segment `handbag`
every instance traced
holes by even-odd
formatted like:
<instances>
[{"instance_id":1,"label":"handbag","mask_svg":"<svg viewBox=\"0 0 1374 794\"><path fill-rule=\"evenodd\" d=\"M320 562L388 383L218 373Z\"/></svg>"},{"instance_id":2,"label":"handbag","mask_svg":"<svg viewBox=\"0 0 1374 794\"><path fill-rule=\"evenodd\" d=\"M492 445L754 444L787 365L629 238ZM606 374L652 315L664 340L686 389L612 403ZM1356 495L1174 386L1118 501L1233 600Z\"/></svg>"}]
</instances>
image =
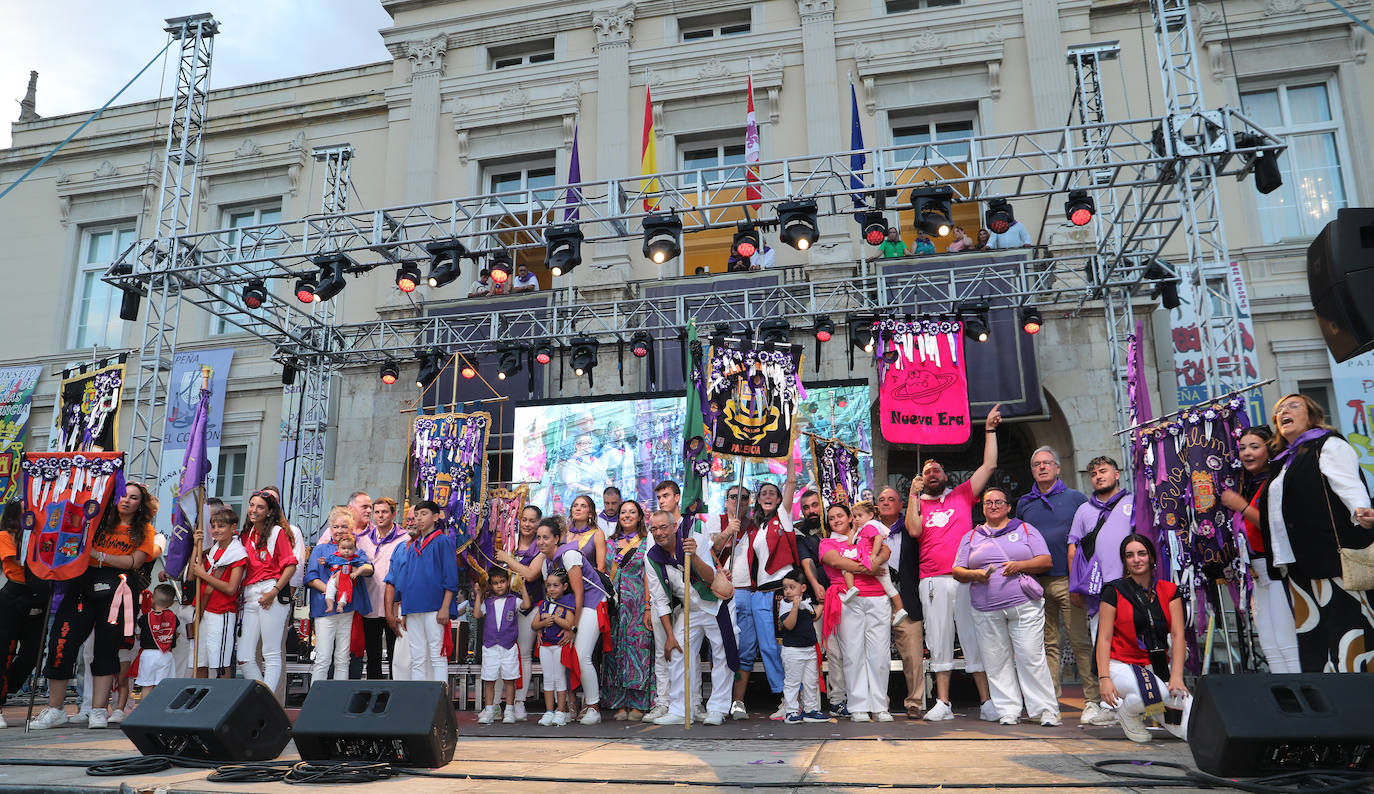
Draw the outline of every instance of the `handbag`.
<instances>
[{"instance_id":1,"label":"handbag","mask_svg":"<svg viewBox=\"0 0 1374 794\"><path fill-rule=\"evenodd\" d=\"M1323 488L1323 493L1328 509L1328 514L1340 557L1342 572L1342 581L1345 589L1350 593L1374 590L1374 543L1362 549L1342 547L1334 519L1334 515L1327 490Z\"/></svg>"},{"instance_id":2,"label":"handbag","mask_svg":"<svg viewBox=\"0 0 1374 794\"><path fill-rule=\"evenodd\" d=\"M1019 576L1019 583L1022 593L1028 598L1032 600L1039 600L1044 598L1044 588L1034 576L1022 572Z\"/></svg>"}]
</instances>

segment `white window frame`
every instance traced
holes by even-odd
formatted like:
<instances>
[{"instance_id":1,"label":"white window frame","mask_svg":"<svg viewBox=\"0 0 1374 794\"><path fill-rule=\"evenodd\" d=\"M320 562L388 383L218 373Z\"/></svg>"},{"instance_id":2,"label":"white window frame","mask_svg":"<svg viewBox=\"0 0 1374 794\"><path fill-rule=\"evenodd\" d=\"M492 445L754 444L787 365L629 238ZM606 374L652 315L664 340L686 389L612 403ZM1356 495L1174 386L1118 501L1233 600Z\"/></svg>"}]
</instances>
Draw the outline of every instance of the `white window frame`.
<instances>
[{"instance_id":1,"label":"white window frame","mask_svg":"<svg viewBox=\"0 0 1374 794\"><path fill-rule=\"evenodd\" d=\"M886 14L908 13L909 12L962 5L962 0L883 0L883 9ZM895 10L892 6L898 6Z\"/></svg>"},{"instance_id":2,"label":"white window frame","mask_svg":"<svg viewBox=\"0 0 1374 794\"><path fill-rule=\"evenodd\" d=\"M747 35L753 32L754 21L751 8L747 7L709 14L678 18L678 40L684 44L737 35Z\"/></svg>"},{"instance_id":3,"label":"white window frame","mask_svg":"<svg viewBox=\"0 0 1374 794\"><path fill-rule=\"evenodd\" d=\"M228 233L225 243L229 246L227 259L232 262L239 238L238 229L273 223L281 223L284 216L283 202L279 200L269 200L221 207L221 223L220 228L233 230ZM244 332L237 326L229 323L217 315L211 315L207 330L209 337ZM241 227L234 225L234 218L252 214L252 220ZM277 295L273 289L274 281L266 284L270 300L277 300ZM263 213L274 212L278 215L275 220L262 220ZM259 253L266 253L271 249L259 249ZM237 289L237 287L224 287L220 289Z\"/></svg>"},{"instance_id":4,"label":"white window frame","mask_svg":"<svg viewBox=\"0 0 1374 794\"><path fill-rule=\"evenodd\" d=\"M890 165L894 167L901 167L906 163L907 157L900 154L901 150L922 147L937 149L942 145L936 137L939 125L958 123L966 123L970 125L969 137L975 139L979 133L979 124L977 111L971 108L966 110L926 112L917 109L888 112L888 132L893 161ZM897 134L899 129L917 128L923 126L928 128L931 140L927 143L897 144ZM969 142L969 150L967 162L971 167L978 155L976 139ZM942 164L942 160L932 160L932 165Z\"/></svg>"},{"instance_id":5,"label":"white window frame","mask_svg":"<svg viewBox=\"0 0 1374 794\"><path fill-rule=\"evenodd\" d=\"M534 203L533 199L537 197L548 202L558 202L556 155L552 152L536 154L522 158L517 162L506 160L484 164L482 168L482 182L488 194L505 193L509 196L501 200L508 207L522 207ZM529 184L531 175L536 172L542 177L546 171L554 179L551 186L534 188L531 195ZM506 189L498 189L495 183L496 177L519 174L519 186ZM526 192L526 201L518 201L516 196L512 195L517 190Z\"/></svg>"},{"instance_id":6,"label":"white window frame","mask_svg":"<svg viewBox=\"0 0 1374 794\"><path fill-rule=\"evenodd\" d=\"M687 138L680 138L676 141L677 159L677 169L685 171L694 167L687 162L687 153L712 149L716 149L716 163L712 166L695 167L700 172L715 172L703 174L708 189L717 189L731 185L741 185L747 182L744 159L747 155L742 135L737 134L728 136L724 133L720 135L698 136ZM679 178L679 187L684 190L696 189L697 185L696 174L682 174ZM725 163L728 149L739 149L740 163ZM727 174L737 178L727 178Z\"/></svg>"},{"instance_id":7,"label":"white window frame","mask_svg":"<svg viewBox=\"0 0 1374 794\"><path fill-rule=\"evenodd\" d=\"M214 469L215 477L212 496L219 498L236 511L241 517L245 516L244 505L249 493L248 485L250 473L249 469L251 453L249 446L245 444L228 444L220 447ZM241 455L243 465L238 494L229 492L234 483L232 474L227 476L222 466L225 461Z\"/></svg>"},{"instance_id":8,"label":"white window frame","mask_svg":"<svg viewBox=\"0 0 1374 794\"><path fill-rule=\"evenodd\" d=\"M487 68L492 71L528 65L553 62L556 57L556 40L550 37L510 44L487 47Z\"/></svg>"},{"instance_id":9,"label":"white window frame","mask_svg":"<svg viewBox=\"0 0 1374 794\"><path fill-rule=\"evenodd\" d=\"M1312 75L1244 82L1240 89L1239 95L1272 91L1277 92L1281 122L1280 126L1265 129L1288 143L1293 136L1326 133L1332 134L1340 164L1338 170L1344 189L1346 207L1360 206L1348 144L1341 94L1334 75ZM1293 124L1287 94L1290 89L1306 87L1320 85L1325 88L1332 118L1328 121ZM1263 244L1281 244L1299 240L1307 241L1318 232L1325 223L1335 217L1335 211L1341 207L1333 207L1330 216L1325 220L1316 223L1311 232L1300 228L1298 235L1271 240L1262 240ZM1286 170L1291 174L1297 170L1295 150L1291 147L1280 156L1288 159L1289 166ZM1301 228L1306 209L1300 204L1296 209ZM1257 214L1259 209L1259 198L1252 198ZM1293 185L1295 200L1302 202Z\"/></svg>"},{"instance_id":10,"label":"white window frame","mask_svg":"<svg viewBox=\"0 0 1374 794\"><path fill-rule=\"evenodd\" d=\"M74 349L85 349L93 346L79 343L81 332L85 325L82 305L88 273L103 275L122 251L119 238L126 233L130 244L135 241L137 234L137 221L129 220L98 224L82 227L80 237L80 246L77 252L76 276L72 307L67 338L68 347ZM109 330L107 325L106 334L93 342L94 346L116 347L121 345L125 321L118 320L119 304L123 296L118 289L103 282L99 282L107 291L110 311L119 324L115 339L107 338ZM111 252L112 260L104 262L86 262L94 236L108 233L113 234Z\"/></svg>"}]
</instances>

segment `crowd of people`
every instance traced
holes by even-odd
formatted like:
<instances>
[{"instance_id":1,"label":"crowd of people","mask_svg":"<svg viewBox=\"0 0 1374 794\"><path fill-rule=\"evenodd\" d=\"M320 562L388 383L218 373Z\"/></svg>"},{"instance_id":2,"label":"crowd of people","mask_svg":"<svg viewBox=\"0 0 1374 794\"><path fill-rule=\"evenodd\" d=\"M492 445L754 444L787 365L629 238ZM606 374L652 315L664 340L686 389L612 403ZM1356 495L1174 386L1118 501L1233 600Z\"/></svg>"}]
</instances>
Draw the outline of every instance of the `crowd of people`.
<instances>
[{"instance_id":1,"label":"crowd of people","mask_svg":"<svg viewBox=\"0 0 1374 794\"><path fill-rule=\"evenodd\" d=\"M794 460L782 481L733 485L719 513L683 515L678 482L660 482L651 508L623 498L616 486L572 499L566 518L524 506L514 549L497 551L489 569L476 577L470 612L479 638L484 707L478 721L524 722L536 660L546 701L539 725L596 724L604 717L676 725L691 713L709 725L750 718L744 699L757 662L778 705L770 718L796 724L846 717L857 722L894 720L888 693L891 647L896 646L907 689L900 709L908 719L954 720L950 675L959 668L971 674L979 696L978 718L1011 726L1024 719L1060 726L1061 659L1070 644L1085 694L1080 724L1120 724L1128 739L1148 741L1147 718L1182 737L1188 721L1183 609L1178 590L1160 571L1155 541L1136 532L1131 498L1111 457L1096 457L1087 465L1091 494L1066 486L1055 450L1043 446L1031 455L1032 488L1017 498L994 484L1000 410L987 415L982 463L965 482L953 484L938 460L925 460L906 494L889 485L855 503L824 505L815 489L798 491ZM312 546L286 519L275 488L252 494L243 519L224 505L213 506L180 590L149 565L166 547L151 525L157 503L142 485L133 482L100 521L87 573L67 585L47 633L48 706L30 723L36 730L79 721L101 729L129 710L128 683L146 688L196 667L199 676L252 678L278 691L292 587L307 587L314 637L313 679L356 677L446 681L455 642L452 620L465 613L456 549L435 502L419 501L399 516L396 501L359 492L333 511ZM1255 617L1262 651L1274 672L1368 671L1374 639L1371 593L1346 589L1339 550L1371 545L1374 515L1354 450L1326 424L1319 405L1303 395L1288 395L1278 402L1271 427L1251 427L1239 440L1245 485L1220 497L1243 521L1256 582ZM8 652L0 692L29 678L44 634L47 592L17 558L23 534L17 503L6 507L0 544L7 581L0 595L0 645ZM88 704L74 717L63 708L67 685L85 653ZM925 664L934 674L934 703L926 710ZM709 687L703 690L703 652L709 648Z\"/></svg>"}]
</instances>

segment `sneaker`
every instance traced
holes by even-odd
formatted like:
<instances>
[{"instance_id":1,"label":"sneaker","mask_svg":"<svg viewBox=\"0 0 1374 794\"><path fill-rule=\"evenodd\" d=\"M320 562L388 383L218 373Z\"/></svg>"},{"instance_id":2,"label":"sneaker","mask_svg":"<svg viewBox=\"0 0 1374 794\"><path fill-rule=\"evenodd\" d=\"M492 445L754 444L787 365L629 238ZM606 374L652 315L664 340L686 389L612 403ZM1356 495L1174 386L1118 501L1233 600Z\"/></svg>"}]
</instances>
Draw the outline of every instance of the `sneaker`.
<instances>
[{"instance_id":1,"label":"sneaker","mask_svg":"<svg viewBox=\"0 0 1374 794\"><path fill-rule=\"evenodd\" d=\"M1019 724L1019 717L1007 716L1003 716L997 721L1002 725L1015 725Z\"/></svg>"},{"instance_id":2,"label":"sneaker","mask_svg":"<svg viewBox=\"0 0 1374 794\"><path fill-rule=\"evenodd\" d=\"M830 722L830 718L825 714L818 710L801 713L802 722L811 723L826 723Z\"/></svg>"},{"instance_id":3,"label":"sneaker","mask_svg":"<svg viewBox=\"0 0 1374 794\"><path fill-rule=\"evenodd\" d=\"M85 711L83 712L79 712L66 718L66 722L69 724L78 725L86 725L89 718L89 711Z\"/></svg>"},{"instance_id":4,"label":"sneaker","mask_svg":"<svg viewBox=\"0 0 1374 794\"><path fill-rule=\"evenodd\" d=\"M722 712L713 711L708 713L702 721L703 725L718 726L724 723L726 715Z\"/></svg>"},{"instance_id":5,"label":"sneaker","mask_svg":"<svg viewBox=\"0 0 1374 794\"><path fill-rule=\"evenodd\" d=\"M31 720L28 726L30 730L39 730L50 729L68 723L68 718L64 711L51 707L46 707L39 715Z\"/></svg>"},{"instance_id":6,"label":"sneaker","mask_svg":"<svg viewBox=\"0 0 1374 794\"><path fill-rule=\"evenodd\" d=\"M652 722L657 725L681 725L685 723L685 716L668 712L654 719Z\"/></svg>"},{"instance_id":7,"label":"sneaker","mask_svg":"<svg viewBox=\"0 0 1374 794\"><path fill-rule=\"evenodd\" d=\"M933 722L937 721L954 720L954 714L949 703L943 701L937 700L934 706L927 711L924 716L924 720Z\"/></svg>"},{"instance_id":8,"label":"sneaker","mask_svg":"<svg viewBox=\"0 0 1374 794\"><path fill-rule=\"evenodd\" d=\"M893 717L888 711L882 711L878 712L873 712L872 715L873 719L877 722L893 722Z\"/></svg>"},{"instance_id":9,"label":"sneaker","mask_svg":"<svg viewBox=\"0 0 1374 794\"><path fill-rule=\"evenodd\" d=\"M902 609L893 615L892 624L894 626L900 625L902 621L908 617L908 613L906 609Z\"/></svg>"},{"instance_id":10,"label":"sneaker","mask_svg":"<svg viewBox=\"0 0 1374 794\"><path fill-rule=\"evenodd\" d=\"M0 714L0 729L8 728L8 724L4 719L3 714Z\"/></svg>"},{"instance_id":11,"label":"sneaker","mask_svg":"<svg viewBox=\"0 0 1374 794\"><path fill-rule=\"evenodd\" d=\"M517 722L525 722L528 718L527 708L523 702L515 704L514 707L515 711L514 715Z\"/></svg>"},{"instance_id":12,"label":"sneaker","mask_svg":"<svg viewBox=\"0 0 1374 794\"><path fill-rule=\"evenodd\" d=\"M102 708L92 708L89 715L88 728L93 729L104 729L108 727L109 722L107 710Z\"/></svg>"},{"instance_id":13,"label":"sneaker","mask_svg":"<svg viewBox=\"0 0 1374 794\"><path fill-rule=\"evenodd\" d=\"M503 720L502 719L503 724L515 724L516 720L515 711L513 706L507 706L505 710Z\"/></svg>"},{"instance_id":14,"label":"sneaker","mask_svg":"<svg viewBox=\"0 0 1374 794\"><path fill-rule=\"evenodd\" d=\"M731 703L729 711L729 716L735 720L744 720L748 719L747 709L742 701L737 700Z\"/></svg>"},{"instance_id":15,"label":"sneaker","mask_svg":"<svg viewBox=\"0 0 1374 794\"><path fill-rule=\"evenodd\" d=\"M799 724L805 722L802 714L798 712L792 712L787 715L784 721L789 724Z\"/></svg>"},{"instance_id":16,"label":"sneaker","mask_svg":"<svg viewBox=\"0 0 1374 794\"><path fill-rule=\"evenodd\" d=\"M1062 721L1058 713L1047 709L1040 717L1040 725L1046 727L1057 727L1062 725Z\"/></svg>"},{"instance_id":17,"label":"sneaker","mask_svg":"<svg viewBox=\"0 0 1374 794\"><path fill-rule=\"evenodd\" d=\"M839 718L844 718L850 716L850 712L847 708L847 703L842 701L838 704L832 704L830 711L831 716Z\"/></svg>"},{"instance_id":18,"label":"sneaker","mask_svg":"<svg viewBox=\"0 0 1374 794\"><path fill-rule=\"evenodd\" d=\"M579 722L583 725L595 725L601 723L601 716L599 710L595 707L589 707Z\"/></svg>"},{"instance_id":19,"label":"sneaker","mask_svg":"<svg viewBox=\"0 0 1374 794\"><path fill-rule=\"evenodd\" d=\"M785 704L780 704L777 710L770 715L769 719L775 721L780 721L784 719L787 713Z\"/></svg>"},{"instance_id":20,"label":"sneaker","mask_svg":"<svg viewBox=\"0 0 1374 794\"><path fill-rule=\"evenodd\" d=\"M853 712L850 718L853 723L867 723L871 721L869 713L865 712Z\"/></svg>"},{"instance_id":21,"label":"sneaker","mask_svg":"<svg viewBox=\"0 0 1374 794\"><path fill-rule=\"evenodd\" d=\"M1116 715L1127 738L1134 742L1145 743L1152 741L1151 733L1145 728L1141 715L1137 714L1130 714L1117 710Z\"/></svg>"},{"instance_id":22,"label":"sneaker","mask_svg":"<svg viewBox=\"0 0 1374 794\"><path fill-rule=\"evenodd\" d=\"M114 724L119 724L123 722L126 716L126 712L121 709L115 709L108 715L108 722Z\"/></svg>"},{"instance_id":23,"label":"sneaker","mask_svg":"<svg viewBox=\"0 0 1374 794\"><path fill-rule=\"evenodd\" d=\"M570 715L568 712L555 712L554 717L551 724L554 726L564 726L568 724Z\"/></svg>"},{"instance_id":24,"label":"sneaker","mask_svg":"<svg viewBox=\"0 0 1374 794\"><path fill-rule=\"evenodd\" d=\"M641 719L644 722L651 722L668 713L668 709L666 706L656 705L649 712L645 713Z\"/></svg>"},{"instance_id":25,"label":"sneaker","mask_svg":"<svg viewBox=\"0 0 1374 794\"><path fill-rule=\"evenodd\" d=\"M998 721L1000 716L991 700L984 702L980 708L979 717L981 720L991 722Z\"/></svg>"},{"instance_id":26,"label":"sneaker","mask_svg":"<svg viewBox=\"0 0 1374 794\"><path fill-rule=\"evenodd\" d=\"M1104 710L1096 701L1088 701L1085 705L1080 716L1080 725L1092 725L1100 716Z\"/></svg>"},{"instance_id":27,"label":"sneaker","mask_svg":"<svg viewBox=\"0 0 1374 794\"><path fill-rule=\"evenodd\" d=\"M1118 724L1118 714L1116 710L1103 704L1098 704L1098 713L1092 720L1091 724L1095 726L1108 726Z\"/></svg>"},{"instance_id":28,"label":"sneaker","mask_svg":"<svg viewBox=\"0 0 1374 794\"><path fill-rule=\"evenodd\" d=\"M490 724L494 721L496 714L496 706L485 706L482 710L477 720L478 724L485 725Z\"/></svg>"},{"instance_id":29,"label":"sneaker","mask_svg":"<svg viewBox=\"0 0 1374 794\"><path fill-rule=\"evenodd\" d=\"M538 722L539 725L544 726L550 726L554 724L555 715L555 711L546 711Z\"/></svg>"},{"instance_id":30,"label":"sneaker","mask_svg":"<svg viewBox=\"0 0 1374 794\"><path fill-rule=\"evenodd\" d=\"M851 599L858 595L857 587L851 587L843 592L840 597L842 603L847 604L851 601Z\"/></svg>"}]
</instances>

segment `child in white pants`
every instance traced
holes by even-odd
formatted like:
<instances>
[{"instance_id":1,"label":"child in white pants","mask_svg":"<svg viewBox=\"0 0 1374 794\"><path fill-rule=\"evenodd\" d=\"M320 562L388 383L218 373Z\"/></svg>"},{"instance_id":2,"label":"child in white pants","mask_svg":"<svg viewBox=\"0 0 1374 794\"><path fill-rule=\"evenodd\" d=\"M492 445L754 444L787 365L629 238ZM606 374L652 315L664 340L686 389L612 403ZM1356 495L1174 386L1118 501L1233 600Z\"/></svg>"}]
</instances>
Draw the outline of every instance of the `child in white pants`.
<instances>
[{"instance_id":1,"label":"child in white pants","mask_svg":"<svg viewBox=\"0 0 1374 794\"><path fill-rule=\"evenodd\" d=\"M794 567L782 580L783 604L780 608L782 631L781 655L785 678L783 695L786 723L828 722L828 717L819 709L819 670L813 606L806 596L807 588L802 571Z\"/></svg>"},{"instance_id":2,"label":"child in white pants","mask_svg":"<svg viewBox=\"0 0 1374 794\"><path fill-rule=\"evenodd\" d=\"M560 569L545 575L545 598L537 606L532 626L539 633L538 650L544 685L546 712L538 723L543 726L564 726L570 720L568 674L562 660L564 647L560 642L564 632L572 633L576 631L576 606L574 597L568 591L567 574Z\"/></svg>"}]
</instances>

